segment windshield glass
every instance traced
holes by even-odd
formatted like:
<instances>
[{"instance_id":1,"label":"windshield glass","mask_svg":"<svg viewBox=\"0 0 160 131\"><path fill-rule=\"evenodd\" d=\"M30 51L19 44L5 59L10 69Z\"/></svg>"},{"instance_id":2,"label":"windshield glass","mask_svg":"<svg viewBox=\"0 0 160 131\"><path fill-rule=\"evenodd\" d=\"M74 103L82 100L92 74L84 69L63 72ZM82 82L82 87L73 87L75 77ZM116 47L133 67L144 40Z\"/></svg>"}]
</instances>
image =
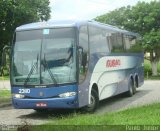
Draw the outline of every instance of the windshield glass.
<instances>
[{"instance_id":1,"label":"windshield glass","mask_svg":"<svg viewBox=\"0 0 160 131\"><path fill-rule=\"evenodd\" d=\"M37 85L58 84L71 83L76 82L76 62L75 57L76 59L75 40L75 32L74 28L61 28L57 29L49 29L35 30L19 32L16 33L16 38L13 50L12 69L11 73L12 77L12 84L17 85Z\"/></svg>"}]
</instances>

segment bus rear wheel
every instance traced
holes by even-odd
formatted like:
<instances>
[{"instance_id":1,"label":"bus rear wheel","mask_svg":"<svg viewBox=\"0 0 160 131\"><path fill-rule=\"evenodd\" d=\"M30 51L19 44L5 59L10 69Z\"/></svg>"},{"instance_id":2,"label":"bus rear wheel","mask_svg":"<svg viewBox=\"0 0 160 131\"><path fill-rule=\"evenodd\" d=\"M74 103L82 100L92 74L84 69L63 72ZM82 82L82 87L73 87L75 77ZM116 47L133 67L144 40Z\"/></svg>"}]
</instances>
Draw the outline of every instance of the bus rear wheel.
<instances>
[{"instance_id":1,"label":"bus rear wheel","mask_svg":"<svg viewBox=\"0 0 160 131\"><path fill-rule=\"evenodd\" d=\"M95 111L97 108L99 104L99 99L98 94L96 90L92 89L91 93L90 104L85 107L84 106L84 111L91 113L95 112Z\"/></svg>"},{"instance_id":2,"label":"bus rear wheel","mask_svg":"<svg viewBox=\"0 0 160 131\"><path fill-rule=\"evenodd\" d=\"M126 93L127 96L130 97L134 95L135 91L134 81L131 79L129 83L129 89Z\"/></svg>"},{"instance_id":3,"label":"bus rear wheel","mask_svg":"<svg viewBox=\"0 0 160 131\"><path fill-rule=\"evenodd\" d=\"M136 87L137 89L136 84L136 82L134 82L133 90L133 94L135 94L137 90Z\"/></svg>"}]
</instances>

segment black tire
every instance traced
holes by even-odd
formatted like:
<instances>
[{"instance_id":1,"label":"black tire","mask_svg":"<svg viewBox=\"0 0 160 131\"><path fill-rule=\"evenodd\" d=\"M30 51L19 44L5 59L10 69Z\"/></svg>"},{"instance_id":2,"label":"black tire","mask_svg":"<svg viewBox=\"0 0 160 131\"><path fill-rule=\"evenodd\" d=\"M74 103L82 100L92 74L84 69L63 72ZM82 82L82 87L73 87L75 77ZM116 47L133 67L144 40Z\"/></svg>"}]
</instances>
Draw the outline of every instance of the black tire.
<instances>
[{"instance_id":1,"label":"black tire","mask_svg":"<svg viewBox=\"0 0 160 131\"><path fill-rule=\"evenodd\" d=\"M134 94L135 90L134 87L135 89L134 82L131 78L128 86L129 89L126 93L126 94L128 97L132 97Z\"/></svg>"},{"instance_id":2,"label":"black tire","mask_svg":"<svg viewBox=\"0 0 160 131\"><path fill-rule=\"evenodd\" d=\"M91 94L91 99L90 97L91 101L91 104L90 104L83 108L84 111L90 113L96 112L95 111L97 108L99 104L99 100L98 93L96 90L92 89Z\"/></svg>"},{"instance_id":3,"label":"black tire","mask_svg":"<svg viewBox=\"0 0 160 131\"><path fill-rule=\"evenodd\" d=\"M135 89L137 89L136 85L136 81L134 81L133 86L133 94L135 94L137 90Z\"/></svg>"}]
</instances>

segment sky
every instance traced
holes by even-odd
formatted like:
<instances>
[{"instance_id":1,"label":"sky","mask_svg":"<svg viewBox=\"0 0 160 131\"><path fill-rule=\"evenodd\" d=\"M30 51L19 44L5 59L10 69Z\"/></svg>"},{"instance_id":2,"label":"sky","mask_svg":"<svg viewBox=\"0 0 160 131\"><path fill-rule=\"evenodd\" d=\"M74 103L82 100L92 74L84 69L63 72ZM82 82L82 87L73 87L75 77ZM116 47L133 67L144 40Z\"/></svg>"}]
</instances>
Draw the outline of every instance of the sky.
<instances>
[{"instance_id":1,"label":"sky","mask_svg":"<svg viewBox=\"0 0 160 131\"><path fill-rule=\"evenodd\" d=\"M89 20L94 18L100 15L104 14L117 8L118 8L129 5L135 5L138 1L142 1L149 2L154 0L50 0L51 14L51 19L85 19Z\"/></svg>"}]
</instances>

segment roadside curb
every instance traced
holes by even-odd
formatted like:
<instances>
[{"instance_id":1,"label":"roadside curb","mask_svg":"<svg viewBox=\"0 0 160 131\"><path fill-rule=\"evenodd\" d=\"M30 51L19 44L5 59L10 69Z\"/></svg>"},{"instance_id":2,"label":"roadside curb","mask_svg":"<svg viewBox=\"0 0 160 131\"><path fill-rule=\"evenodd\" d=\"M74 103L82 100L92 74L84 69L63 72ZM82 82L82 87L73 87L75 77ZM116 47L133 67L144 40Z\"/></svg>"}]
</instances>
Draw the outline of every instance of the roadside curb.
<instances>
[{"instance_id":1,"label":"roadside curb","mask_svg":"<svg viewBox=\"0 0 160 131\"><path fill-rule=\"evenodd\" d=\"M6 103L4 103L0 104L0 108L7 107L11 106L13 104L10 102Z\"/></svg>"}]
</instances>

